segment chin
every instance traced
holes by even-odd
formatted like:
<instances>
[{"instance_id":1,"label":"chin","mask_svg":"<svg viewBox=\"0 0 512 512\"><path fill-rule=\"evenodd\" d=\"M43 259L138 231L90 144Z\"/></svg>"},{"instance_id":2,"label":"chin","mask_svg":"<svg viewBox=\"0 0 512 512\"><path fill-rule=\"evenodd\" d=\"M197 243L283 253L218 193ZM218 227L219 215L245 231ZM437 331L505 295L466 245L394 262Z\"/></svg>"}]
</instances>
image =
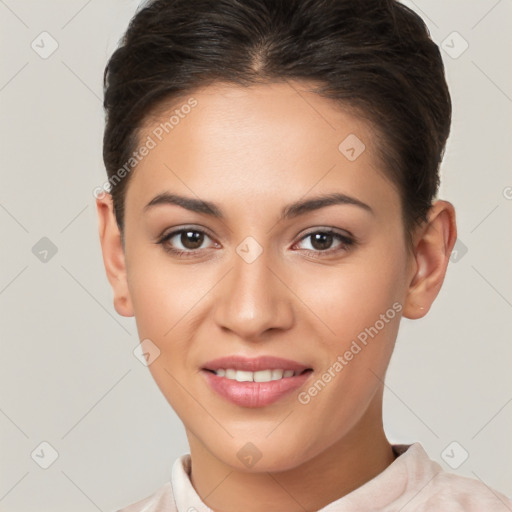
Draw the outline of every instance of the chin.
<instances>
[{"instance_id":1,"label":"chin","mask_svg":"<svg viewBox=\"0 0 512 512\"><path fill-rule=\"evenodd\" d=\"M224 464L238 471L250 473L279 472L291 470L305 463L315 455L314 453L306 453L304 450L304 442L296 441L285 443L283 437L277 437L271 441L262 436L262 438L245 441L234 439L229 443L222 445L216 444L210 450L207 444L204 444L211 453L215 457ZM231 458L226 455L230 453L234 454ZM245 439L251 439L250 435Z\"/></svg>"}]
</instances>

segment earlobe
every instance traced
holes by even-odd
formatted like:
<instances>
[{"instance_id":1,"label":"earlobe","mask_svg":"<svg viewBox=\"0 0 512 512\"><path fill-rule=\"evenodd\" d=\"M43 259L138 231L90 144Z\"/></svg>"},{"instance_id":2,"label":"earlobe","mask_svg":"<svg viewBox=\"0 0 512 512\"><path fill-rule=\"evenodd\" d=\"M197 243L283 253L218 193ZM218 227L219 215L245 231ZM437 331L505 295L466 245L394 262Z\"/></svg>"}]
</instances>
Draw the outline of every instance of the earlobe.
<instances>
[{"instance_id":1,"label":"earlobe","mask_svg":"<svg viewBox=\"0 0 512 512\"><path fill-rule=\"evenodd\" d=\"M455 210L452 204L446 201L439 200L434 203L429 212L428 219L417 236L414 247L414 261L413 270L410 277L410 282L404 306L403 316L412 319L422 318L427 313L438 294L443 283L452 250L457 236L455 214Z\"/></svg>"},{"instance_id":2,"label":"earlobe","mask_svg":"<svg viewBox=\"0 0 512 512\"><path fill-rule=\"evenodd\" d=\"M114 307L119 315L129 317L134 316L128 285L127 278L125 255L121 239L121 235L114 215L112 197L110 194L106 194L102 197L96 199L96 203L98 218L98 227L101 247L106 274L113 291L114 297Z\"/></svg>"}]
</instances>

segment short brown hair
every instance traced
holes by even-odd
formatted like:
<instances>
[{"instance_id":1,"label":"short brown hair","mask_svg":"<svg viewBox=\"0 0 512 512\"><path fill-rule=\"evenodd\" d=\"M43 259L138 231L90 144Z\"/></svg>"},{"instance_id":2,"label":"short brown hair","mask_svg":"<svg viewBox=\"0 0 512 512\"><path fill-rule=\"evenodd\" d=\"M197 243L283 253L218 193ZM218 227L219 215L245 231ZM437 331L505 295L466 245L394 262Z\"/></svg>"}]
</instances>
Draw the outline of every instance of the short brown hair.
<instances>
[{"instance_id":1,"label":"short brown hair","mask_svg":"<svg viewBox=\"0 0 512 512\"><path fill-rule=\"evenodd\" d=\"M416 224L423 222L439 188L439 168L451 124L451 102L439 48L431 39L427 28L421 17L396 0L150 0L133 17L119 47L110 58L104 72L104 104L106 119L103 146L104 161L109 179L126 163L138 144L137 133L149 114L176 98L205 85L221 81L242 86L293 79L321 84L314 92L358 110L369 120L380 135L378 145L386 176L395 184L400 195L405 232L409 237ZM117 224L123 234L124 200L129 175L111 188Z\"/></svg>"}]
</instances>

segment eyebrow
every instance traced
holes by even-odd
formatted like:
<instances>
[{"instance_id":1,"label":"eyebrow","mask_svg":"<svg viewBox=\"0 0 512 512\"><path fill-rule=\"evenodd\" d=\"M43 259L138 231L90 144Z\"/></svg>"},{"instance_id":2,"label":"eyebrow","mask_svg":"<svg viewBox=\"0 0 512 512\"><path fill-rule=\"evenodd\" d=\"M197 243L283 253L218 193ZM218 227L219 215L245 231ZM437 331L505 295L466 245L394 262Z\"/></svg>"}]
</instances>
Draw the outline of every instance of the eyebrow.
<instances>
[{"instance_id":1,"label":"eyebrow","mask_svg":"<svg viewBox=\"0 0 512 512\"><path fill-rule=\"evenodd\" d=\"M321 195L305 200L299 200L284 207L281 213L280 220L291 219L309 212L331 205L354 205L370 213L374 214L373 209L367 204L353 197L340 193L330 193L332 194ZM158 205L165 205L169 204L179 206L193 212L209 215L223 220L225 217L219 205L213 202L193 198L165 192L153 198L144 208L145 212Z\"/></svg>"}]
</instances>

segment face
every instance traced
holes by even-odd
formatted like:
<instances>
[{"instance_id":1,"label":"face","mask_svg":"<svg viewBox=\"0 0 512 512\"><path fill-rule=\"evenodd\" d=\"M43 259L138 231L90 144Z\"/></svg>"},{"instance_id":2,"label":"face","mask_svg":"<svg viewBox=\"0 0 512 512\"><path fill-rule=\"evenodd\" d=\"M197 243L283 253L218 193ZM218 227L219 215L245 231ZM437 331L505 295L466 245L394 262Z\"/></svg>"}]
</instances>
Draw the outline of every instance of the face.
<instances>
[{"instance_id":1,"label":"face","mask_svg":"<svg viewBox=\"0 0 512 512\"><path fill-rule=\"evenodd\" d=\"M140 138L141 144L149 141L150 150L132 173L125 200L125 254L129 309L135 316L140 339L149 339L157 358L148 366L156 382L184 424L189 438L226 464L243 469L239 453L250 441L262 455L257 470L282 470L299 465L342 441L380 399L383 378L392 352L412 271L405 243L398 190L381 173L371 126L297 84L260 85L245 89L221 84L201 89L171 108L167 115L147 126ZM177 108L178 113L167 133L161 126ZM294 370L288 374L266 370ZM186 199L176 205L176 195ZM218 368L233 371L213 373Z\"/></svg>"}]
</instances>

